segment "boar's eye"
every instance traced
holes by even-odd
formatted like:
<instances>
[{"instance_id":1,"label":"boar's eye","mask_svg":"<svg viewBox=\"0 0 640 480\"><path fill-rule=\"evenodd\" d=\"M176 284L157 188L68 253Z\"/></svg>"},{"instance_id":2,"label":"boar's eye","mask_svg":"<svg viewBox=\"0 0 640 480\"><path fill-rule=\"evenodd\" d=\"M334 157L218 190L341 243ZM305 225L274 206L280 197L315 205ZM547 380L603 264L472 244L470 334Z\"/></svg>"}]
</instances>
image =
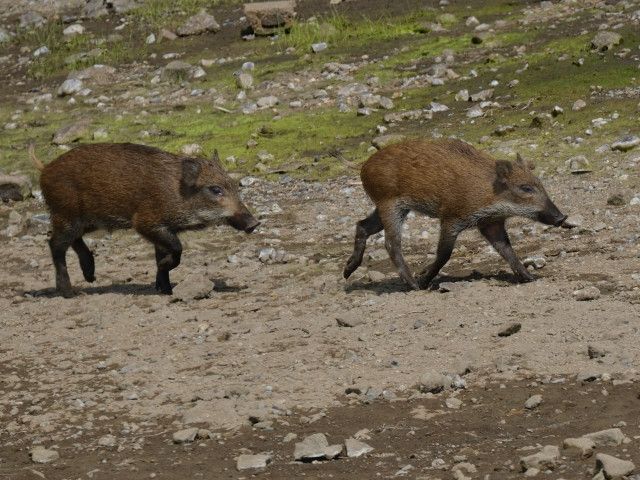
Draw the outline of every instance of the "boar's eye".
<instances>
[{"instance_id":1,"label":"boar's eye","mask_svg":"<svg viewBox=\"0 0 640 480\"><path fill-rule=\"evenodd\" d=\"M519 188L522 192L529 194L534 193L535 191L535 187L532 186L527 184L522 184L524 185L520 185Z\"/></svg>"},{"instance_id":2,"label":"boar's eye","mask_svg":"<svg viewBox=\"0 0 640 480\"><path fill-rule=\"evenodd\" d=\"M223 187L215 186L209 186L208 189L213 195L218 196L222 196L224 192L222 188Z\"/></svg>"}]
</instances>

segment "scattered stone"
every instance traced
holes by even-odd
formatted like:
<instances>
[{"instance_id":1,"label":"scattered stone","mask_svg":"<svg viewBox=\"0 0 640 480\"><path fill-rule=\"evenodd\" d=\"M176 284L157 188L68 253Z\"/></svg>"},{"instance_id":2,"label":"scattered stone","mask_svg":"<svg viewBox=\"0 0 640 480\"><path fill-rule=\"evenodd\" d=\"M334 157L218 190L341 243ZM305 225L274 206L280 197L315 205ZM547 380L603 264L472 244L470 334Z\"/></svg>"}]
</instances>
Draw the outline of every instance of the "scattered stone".
<instances>
[{"instance_id":1,"label":"scattered stone","mask_svg":"<svg viewBox=\"0 0 640 480\"><path fill-rule=\"evenodd\" d=\"M605 357L607 353L605 350L597 346L592 345L588 345L587 352L590 359L593 359Z\"/></svg>"},{"instance_id":2,"label":"scattered stone","mask_svg":"<svg viewBox=\"0 0 640 480\"><path fill-rule=\"evenodd\" d=\"M464 89L462 90L460 90L455 96L455 100L458 101L469 101L470 97L468 90Z\"/></svg>"},{"instance_id":3,"label":"scattered stone","mask_svg":"<svg viewBox=\"0 0 640 480\"><path fill-rule=\"evenodd\" d=\"M27 11L20 16L20 22L19 24L20 28L36 28L40 27L46 23L46 19L39 13L35 11Z\"/></svg>"},{"instance_id":4,"label":"scattered stone","mask_svg":"<svg viewBox=\"0 0 640 480\"><path fill-rule=\"evenodd\" d=\"M583 155L579 155L568 159L569 169L572 174L581 174L591 172L592 168L590 163L588 159Z\"/></svg>"},{"instance_id":5,"label":"scattered stone","mask_svg":"<svg viewBox=\"0 0 640 480\"><path fill-rule=\"evenodd\" d=\"M296 16L295 8L296 4L295 0L281 0L279 1L272 1L245 3L244 8L244 14L247 19L252 30L255 35L269 35L273 33L278 29L290 29Z\"/></svg>"},{"instance_id":6,"label":"scattered stone","mask_svg":"<svg viewBox=\"0 0 640 480\"><path fill-rule=\"evenodd\" d=\"M563 114L564 113L564 109L561 107L557 105L555 106L554 106L551 113L553 117L556 117Z\"/></svg>"},{"instance_id":7,"label":"scattered stone","mask_svg":"<svg viewBox=\"0 0 640 480\"><path fill-rule=\"evenodd\" d=\"M498 336L501 337L508 337L517 333L521 330L521 324L519 323L513 323L498 332Z\"/></svg>"},{"instance_id":8,"label":"scattered stone","mask_svg":"<svg viewBox=\"0 0 640 480\"><path fill-rule=\"evenodd\" d=\"M616 32L604 31L599 31L596 35L591 42L591 47L596 50L601 51L606 51L617 45L619 45L622 41L622 36Z\"/></svg>"},{"instance_id":9,"label":"scattered stone","mask_svg":"<svg viewBox=\"0 0 640 480\"><path fill-rule=\"evenodd\" d=\"M188 78L192 75L192 71L194 67L188 63L180 60L173 60L167 64L164 68L162 72L163 77L173 80L182 81Z\"/></svg>"},{"instance_id":10,"label":"scattered stone","mask_svg":"<svg viewBox=\"0 0 640 480\"><path fill-rule=\"evenodd\" d=\"M503 126L501 125L496 128L493 133L496 136L504 136L511 132L515 131L515 126L511 125L507 125Z\"/></svg>"},{"instance_id":11,"label":"scattered stone","mask_svg":"<svg viewBox=\"0 0 640 480\"><path fill-rule=\"evenodd\" d=\"M6 29L2 27L0 27L0 44L5 43L11 40L12 36L10 32Z\"/></svg>"},{"instance_id":12,"label":"scattered stone","mask_svg":"<svg viewBox=\"0 0 640 480\"><path fill-rule=\"evenodd\" d=\"M24 175L6 175L0 174L0 201L21 201L32 195L32 185L30 179Z\"/></svg>"},{"instance_id":13,"label":"scattered stone","mask_svg":"<svg viewBox=\"0 0 640 480\"><path fill-rule=\"evenodd\" d=\"M618 428L612 428L583 435L583 437L592 440L599 447L617 446L622 444L626 438L623 432Z\"/></svg>"},{"instance_id":14,"label":"scattered stone","mask_svg":"<svg viewBox=\"0 0 640 480\"><path fill-rule=\"evenodd\" d=\"M326 454L326 450L329 446L327 439L323 433L318 433L305 437L303 441L295 443L294 458L295 460L304 461L310 461L325 458Z\"/></svg>"},{"instance_id":15,"label":"scattered stone","mask_svg":"<svg viewBox=\"0 0 640 480\"><path fill-rule=\"evenodd\" d=\"M191 157L197 156L201 154L202 154L203 150L201 145L194 143L193 144L189 144L182 146L181 151L184 155Z\"/></svg>"},{"instance_id":16,"label":"scattered stone","mask_svg":"<svg viewBox=\"0 0 640 480\"><path fill-rule=\"evenodd\" d=\"M38 57L42 56L47 55L50 53L50 49L46 46L42 46L38 48L33 52L33 56L37 58Z\"/></svg>"},{"instance_id":17,"label":"scattered stone","mask_svg":"<svg viewBox=\"0 0 640 480\"><path fill-rule=\"evenodd\" d=\"M388 134L386 135L382 135L377 137L372 140L372 145L379 150L388 146L392 144L402 142L406 137L401 134Z\"/></svg>"},{"instance_id":18,"label":"scattered stone","mask_svg":"<svg viewBox=\"0 0 640 480\"><path fill-rule=\"evenodd\" d=\"M599 298L601 293L597 287L593 286L590 286L582 289L575 290L572 294L575 299L579 301L588 301L595 300Z\"/></svg>"},{"instance_id":19,"label":"scattered stone","mask_svg":"<svg viewBox=\"0 0 640 480\"><path fill-rule=\"evenodd\" d=\"M319 42L321 43L316 43L311 45L311 49L313 53L318 53L323 51L327 49L328 48L328 44L325 42Z\"/></svg>"},{"instance_id":20,"label":"scattered stone","mask_svg":"<svg viewBox=\"0 0 640 480\"><path fill-rule=\"evenodd\" d=\"M418 389L423 393L438 393L442 391L451 384L451 379L447 376L437 372L433 371L429 371L422 375L419 382Z\"/></svg>"},{"instance_id":21,"label":"scattered stone","mask_svg":"<svg viewBox=\"0 0 640 480\"><path fill-rule=\"evenodd\" d=\"M199 430L197 427L193 427L174 432L172 438L174 443L179 444L189 443L193 442L196 438Z\"/></svg>"},{"instance_id":22,"label":"scattered stone","mask_svg":"<svg viewBox=\"0 0 640 480\"><path fill-rule=\"evenodd\" d=\"M584 218L580 215L569 215L562 225L566 227L567 228L577 228L582 226L584 222Z\"/></svg>"},{"instance_id":23,"label":"scattered stone","mask_svg":"<svg viewBox=\"0 0 640 480\"><path fill-rule=\"evenodd\" d=\"M627 135L616 141L611 144L611 149L615 151L615 150L625 152L630 150L639 145L640 145L640 137L633 135Z\"/></svg>"},{"instance_id":24,"label":"scattered stone","mask_svg":"<svg viewBox=\"0 0 640 480\"><path fill-rule=\"evenodd\" d=\"M485 114L482 108L478 106L476 106L471 108L467 111L467 117L470 118L476 118L481 117Z\"/></svg>"},{"instance_id":25,"label":"scattered stone","mask_svg":"<svg viewBox=\"0 0 640 480\"><path fill-rule=\"evenodd\" d=\"M214 284L204 273L194 272L187 275L181 282L176 285L173 291L173 295L176 300L181 300L186 302L203 299L209 297L214 288Z\"/></svg>"},{"instance_id":26,"label":"scattered stone","mask_svg":"<svg viewBox=\"0 0 640 480\"><path fill-rule=\"evenodd\" d=\"M187 36L199 35L208 32L216 32L220 30L220 26L216 21L214 17L202 9L200 12L187 19L185 23L176 30L177 35L182 37Z\"/></svg>"},{"instance_id":27,"label":"scattered stone","mask_svg":"<svg viewBox=\"0 0 640 480\"><path fill-rule=\"evenodd\" d=\"M145 43L149 45L152 44L156 43L156 37L154 33L150 33L145 39Z\"/></svg>"},{"instance_id":28,"label":"scattered stone","mask_svg":"<svg viewBox=\"0 0 640 480\"><path fill-rule=\"evenodd\" d=\"M489 100L489 99L493 98L494 93L494 89L487 89L478 92L469 96L470 100L474 102L485 101Z\"/></svg>"},{"instance_id":29,"label":"scattered stone","mask_svg":"<svg viewBox=\"0 0 640 480\"><path fill-rule=\"evenodd\" d=\"M598 453L596 456L596 472L602 472L607 480L614 479L621 479L630 474L635 470L635 466L633 462L627 460L623 460L613 456L602 453Z\"/></svg>"},{"instance_id":30,"label":"scattered stone","mask_svg":"<svg viewBox=\"0 0 640 480\"><path fill-rule=\"evenodd\" d=\"M564 440L563 444L563 448L569 450L577 450L580 454L582 458L587 458L591 456L596 446L595 442L589 438L583 437L578 438L568 438Z\"/></svg>"},{"instance_id":31,"label":"scattered stone","mask_svg":"<svg viewBox=\"0 0 640 480\"><path fill-rule=\"evenodd\" d=\"M115 447L117 444L117 440L115 436L111 434L109 434L102 436L98 441L98 445L102 447Z\"/></svg>"},{"instance_id":32,"label":"scattered stone","mask_svg":"<svg viewBox=\"0 0 640 480\"><path fill-rule=\"evenodd\" d=\"M353 438L350 438L345 441L345 444L348 458L356 458L368 453L374 450L371 446L365 443L360 441Z\"/></svg>"},{"instance_id":33,"label":"scattered stone","mask_svg":"<svg viewBox=\"0 0 640 480\"><path fill-rule=\"evenodd\" d=\"M64 145L84 138L89 133L90 119L82 119L77 122L63 127L56 132L53 137L52 142L55 145Z\"/></svg>"},{"instance_id":34,"label":"scattered stone","mask_svg":"<svg viewBox=\"0 0 640 480\"><path fill-rule=\"evenodd\" d=\"M579 111L585 108L587 105L585 101L581 99L577 99L573 104L572 109L574 111Z\"/></svg>"},{"instance_id":35,"label":"scattered stone","mask_svg":"<svg viewBox=\"0 0 640 480\"><path fill-rule=\"evenodd\" d=\"M520 458L520 464L523 472L530 468L536 468L540 470L553 470L558 465L560 458L560 452L558 447L553 445L546 445L537 453Z\"/></svg>"},{"instance_id":36,"label":"scattered stone","mask_svg":"<svg viewBox=\"0 0 640 480\"><path fill-rule=\"evenodd\" d=\"M74 24L67 27L63 30L63 35L68 36L73 36L83 34L85 30L84 26L80 24Z\"/></svg>"},{"instance_id":37,"label":"scattered stone","mask_svg":"<svg viewBox=\"0 0 640 480\"><path fill-rule=\"evenodd\" d=\"M532 410L536 408L542 403L543 399L542 395L538 394L534 395L533 395L527 399L524 405L525 409Z\"/></svg>"},{"instance_id":38,"label":"scattered stone","mask_svg":"<svg viewBox=\"0 0 640 480\"><path fill-rule=\"evenodd\" d=\"M265 468L272 460L272 456L269 454L257 454L253 455L247 454L243 454L238 457L236 466L239 471L244 470Z\"/></svg>"},{"instance_id":39,"label":"scattered stone","mask_svg":"<svg viewBox=\"0 0 640 480\"><path fill-rule=\"evenodd\" d=\"M455 397L450 397L445 400L445 405L450 409L456 409L454 410L460 409L463 404L463 402L459 399Z\"/></svg>"},{"instance_id":40,"label":"scattered stone","mask_svg":"<svg viewBox=\"0 0 640 480\"><path fill-rule=\"evenodd\" d=\"M29 455L30 453L31 460L35 463L39 463L44 464L53 462L59 459L59 454L57 450L47 449L41 446L36 446L31 449Z\"/></svg>"},{"instance_id":41,"label":"scattered stone","mask_svg":"<svg viewBox=\"0 0 640 480\"><path fill-rule=\"evenodd\" d=\"M626 204L625 197L620 193L615 193L611 195L610 195L607 200L607 205L616 206L623 206Z\"/></svg>"},{"instance_id":42,"label":"scattered stone","mask_svg":"<svg viewBox=\"0 0 640 480\"><path fill-rule=\"evenodd\" d=\"M278 97L271 95L259 98L256 102L259 108L270 108L276 106L279 102L279 101Z\"/></svg>"},{"instance_id":43,"label":"scattered stone","mask_svg":"<svg viewBox=\"0 0 640 480\"><path fill-rule=\"evenodd\" d=\"M541 269L545 267L547 262L544 256L533 256L531 257L526 257L523 261L524 266L527 267L531 266L532 267L537 270Z\"/></svg>"},{"instance_id":44,"label":"scattered stone","mask_svg":"<svg viewBox=\"0 0 640 480\"><path fill-rule=\"evenodd\" d=\"M366 319L364 316L360 315L353 314L349 312L344 313L339 315L336 319L337 324L341 327L351 328L356 326L361 325L366 323Z\"/></svg>"},{"instance_id":45,"label":"scattered stone","mask_svg":"<svg viewBox=\"0 0 640 480\"><path fill-rule=\"evenodd\" d=\"M253 88L253 77L250 73L243 72L236 74L236 84L239 88L243 90L247 90Z\"/></svg>"},{"instance_id":46,"label":"scattered stone","mask_svg":"<svg viewBox=\"0 0 640 480\"><path fill-rule=\"evenodd\" d=\"M83 88L83 83L81 80L74 78L69 78L64 81L59 87L57 91L57 95L62 97L67 95L71 95L80 92Z\"/></svg>"}]
</instances>

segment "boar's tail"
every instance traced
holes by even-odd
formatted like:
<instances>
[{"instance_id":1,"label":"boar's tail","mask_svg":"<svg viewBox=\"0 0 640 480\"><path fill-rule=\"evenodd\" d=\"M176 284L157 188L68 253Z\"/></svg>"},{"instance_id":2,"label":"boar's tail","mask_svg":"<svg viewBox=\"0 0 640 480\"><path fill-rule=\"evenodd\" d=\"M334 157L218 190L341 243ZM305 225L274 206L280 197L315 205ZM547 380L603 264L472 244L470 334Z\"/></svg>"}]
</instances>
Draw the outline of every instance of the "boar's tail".
<instances>
[{"instance_id":1,"label":"boar's tail","mask_svg":"<svg viewBox=\"0 0 640 480\"><path fill-rule=\"evenodd\" d=\"M35 167L36 168L41 172L44 168L44 164L36 157L35 150L35 145L34 143L30 143L28 147L28 152L31 160Z\"/></svg>"}]
</instances>

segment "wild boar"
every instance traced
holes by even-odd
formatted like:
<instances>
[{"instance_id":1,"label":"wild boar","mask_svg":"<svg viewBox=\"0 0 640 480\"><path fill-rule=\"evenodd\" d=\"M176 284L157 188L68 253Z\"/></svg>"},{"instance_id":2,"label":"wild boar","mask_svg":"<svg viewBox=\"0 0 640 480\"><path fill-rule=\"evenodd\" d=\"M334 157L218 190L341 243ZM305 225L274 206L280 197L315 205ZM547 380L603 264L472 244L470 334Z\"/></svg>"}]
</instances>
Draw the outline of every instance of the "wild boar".
<instances>
[{"instance_id":1,"label":"wild boar","mask_svg":"<svg viewBox=\"0 0 640 480\"><path fill-rule=\"evenodd\" d=\"M413 140L389 146L373 154L364 164L360 173L364 189L375 205L375 210L366 218L357 223L354 250L344 269L346 279L360 266L368 237L384 229L386 249L402 280L414 289L427 288L450 257L457 237L465 229L476 227L484 237L508 263L520 282L527 282L534 279L513 251L505 226L505 219L514 216L526 217L549 225L561 226L566 218L552 202L539 179L532 172L533 166L518 155L515 162L494 159L487 154L460 140L445 140L431 141ZM401 228L406 215L412 210L440 220L440 234L435 261L415 279L406 264L401 251Z\"/></svg>"},{"instance_id":2,"label":"wild boar","mask_svg":"<svg viewBox=\"0 0 640 480\"><path fill-rule=\"evenodd\" d=\"M79 146L63 154L45 166L36 157L33 144L28 149L34 165L41 171L40 183L43 195L51 214L51 234L49 242L56 273L56 288L65 297L71 297L73 293L66 265L66 252L70 246L78 255L84 278L89 282L95 281L95 267L93 254L82 239L84 234L100 229L112 230L133 228L143 237L154 244L157 268L155 287L162 294L172 294L169 272L180 264L182 248L178 235L181 231L198 229L226 222L236 229L251 233L259 224L240 199L237 184L227 174L220 163L217 152L211 160L176 155L148 146L125 143L120 144L100 143Z\"/></svg>"}]
</instances>

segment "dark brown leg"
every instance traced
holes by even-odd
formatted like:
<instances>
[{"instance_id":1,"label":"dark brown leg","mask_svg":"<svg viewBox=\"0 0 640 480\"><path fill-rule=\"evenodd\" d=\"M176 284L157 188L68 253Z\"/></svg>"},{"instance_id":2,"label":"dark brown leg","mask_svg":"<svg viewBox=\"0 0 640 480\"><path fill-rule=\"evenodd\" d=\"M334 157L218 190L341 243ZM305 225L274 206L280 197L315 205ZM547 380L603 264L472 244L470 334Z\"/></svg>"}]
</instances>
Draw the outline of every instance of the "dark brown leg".
<instances>
[{"instance_id":1,"label":"dark brown leg","mask_svg":"<svg viewBox=\"0 0 640 480\"><path fill-rule=\"evenodd\" d=\"M181 243L177 235L165 227L154 227L147 229L140 226L136 226L137 231L148 240L154 244L155 249L157 269L156 282L156 289L163 294L172 294L172 289L169 277L169 272L180 264L182 249Z\"/></svg>"},{"instance_id":2,"label":"dark brown leg","mask_svg":"<svg viewBox=\"0 0 640 480\"><path fill-rule=\"evenodd\" d=\"M400 278L413 289L418 290L419 286L410 271L402 255L401 240L401 233L402 224L408 212L406 209L402 209L396 205L390 205L379 209L379 213L385 232L385 246L392 261L398 270Z\"/></svg>"},{"instance_id":3,"label":"dark brown leg","mask_svg":"<svg viewBox=\"0 0 640 480\"><path fill-rule=\"evenodd\" d=\"M457 233L451 224L441 223L439 242L437 247L436 258L432 264L423 271L419 277L418 281L421 288L427 288L440 271L449 260L457 238Z\"/></svg>"},{"instance_id":4,"label":"dark brown leg","mask_svg":"<svg viewBox=\"0 0 640 480\"><path fill-rule=\"evenodd\" d=\"M366 218L357 223L354 246L354 250L345 267L343 274L345 279L348 279L351 274L361 265L368 237L383 230L383 226L377 208Z\"/></svg>"},{"instance_id":5,"label":"dark brown leg","mask_svg":"<svg viewBox=\"0 0 640 480\"><path fill-rule=\"evenodd\" d=\"M505 226L504 220L477 226L480 232L488 242L508 263L512 269L518 281L523 283L533 281L534 277L528 272L526 268L519 260L511 245Z\"/></svg>"},{"instance_id":6,"label":"dark brown leg","mask_svg":"<svg viewBox=\"0 0 640 480\"><path fill-rule=\"evenodd\" d=\"M66 252L77 236L72 224L59 217L52 216L52 234L49 240L49 244L56 273L56 288L61 295L66 298L72 297L73 293L66 263Z\"/></svg>"},{"instance_id":7,"label":"dark brown leg","mask_svg":"<svg viewBox=\"0 0 640 480\"><path fill-rule=\"evenodd\" d=\"M86 281L91 282L95 282L95 263L93 254L81 237L72 242L71 246L78 256L83 275Z\"/></svg>"}]
</instances>

